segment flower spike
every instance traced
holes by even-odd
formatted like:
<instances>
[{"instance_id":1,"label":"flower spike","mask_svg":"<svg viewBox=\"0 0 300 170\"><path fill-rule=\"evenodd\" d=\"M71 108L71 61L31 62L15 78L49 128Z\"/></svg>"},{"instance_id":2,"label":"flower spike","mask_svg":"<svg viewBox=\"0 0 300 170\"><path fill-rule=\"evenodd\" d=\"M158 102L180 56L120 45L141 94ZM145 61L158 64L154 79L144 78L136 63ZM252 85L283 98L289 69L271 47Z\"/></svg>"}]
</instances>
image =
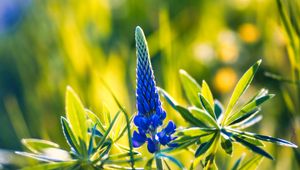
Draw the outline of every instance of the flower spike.
<instances>
[{"instance_id":1,"label":"flower spike","mask_svg":"<svg viewBox=\"0 0 300 170\"><path fill-rule=\"evenodd\" d=\"M137 58L136 79L137 86L136 87L136 100L137 114L134 119L134 123L138 128L138 132L135 131L132 139L133 141L134 147L139 147L146 142L148 143L148 147L149 152L153 153L157 151L160 144L166 145L173 139L171 136L175 131L176 126L173 122L164 129L161 130L161 132L157 133L158 127L162 126L163 122L166 117L166 112L162 107L155 81L155 79L151 65L149 52L147 42L142 29L138 26L135 31L136 51Z\"/></svg>"}]
</instances>

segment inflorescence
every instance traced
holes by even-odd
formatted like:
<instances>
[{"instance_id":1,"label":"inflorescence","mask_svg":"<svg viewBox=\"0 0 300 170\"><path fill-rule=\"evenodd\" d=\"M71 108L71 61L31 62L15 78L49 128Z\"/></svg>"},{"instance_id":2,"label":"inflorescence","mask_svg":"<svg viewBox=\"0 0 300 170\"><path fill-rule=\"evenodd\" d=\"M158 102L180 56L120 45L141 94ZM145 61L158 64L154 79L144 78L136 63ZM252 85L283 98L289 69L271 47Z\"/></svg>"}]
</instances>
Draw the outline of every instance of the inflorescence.
<instances>
[{"instance_id":1,"label":"inflorescence","mask_svg":"<svg viewBox=\"0 0 300 170\"><path fill-rule=\"evenodd\" d=\"M173 121L169 121L166 127L159 132L158 133L158 128L162 126L163 122L166 117L166 112L162 107L155 81L155 79L150 61L150 57L148 49L146 40L143 32L140 27L136 27L135 33L137 61L136 78L137 83L136 90L137 110L137 114L134 119L134 124L138 127L138 131L134 131L132 140L134 147L139 147L146 142L148 143L147 147L149 152L154 153L159 150L160 144L169 146L169 142L173 140L172 134L175 132L176 126Z\"/></svg>"}]
</instances>

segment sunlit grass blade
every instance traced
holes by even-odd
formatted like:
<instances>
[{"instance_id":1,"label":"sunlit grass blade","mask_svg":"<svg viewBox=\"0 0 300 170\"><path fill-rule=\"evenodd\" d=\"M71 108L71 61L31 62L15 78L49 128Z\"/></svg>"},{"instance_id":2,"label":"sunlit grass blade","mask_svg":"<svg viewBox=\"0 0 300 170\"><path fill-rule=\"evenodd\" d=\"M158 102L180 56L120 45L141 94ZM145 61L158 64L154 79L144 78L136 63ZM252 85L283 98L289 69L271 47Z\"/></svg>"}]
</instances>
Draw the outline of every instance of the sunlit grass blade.
<instances>
[{"instance_id":1,"label":"sunlit grass blade","mask_svg":"<svg viewBox=\"0 0 300 170\"><path fill-rule=\"evenodd\" d=\"M216 120L216 118L213 107L211 107L215 105L211 105L207 99L201 94L199 95L202 107Z\"/></svg>"},{"instance_id":2,"label":"sunlit grass blade","mask_svg":"<svg viewBox=\"0 0 300 170\"><path fill-rule=\"evenodd\" d=\"M240 97L245 91L248 87L252 81L255 74L258 68L261 63L261 60L259 60L251 67L246 71L242 77L238 82L233 92L227 107L225 113L224 112L224 117L222 121L222 125L223 124L225 123L227 119L230 115L232 111L232 110Z\"/></svg>"},{"instance_id":3,"label":"sunlit grass blade","mask_svg":"<svg viewBox=\"0 0 300 170\"><path fill-rule=\"evenodd\" d=\"M118 112L113 119L108 128L103 135L103 136L99 142L98 143L95 149L97 151L90 157L93 158L100 157L102 157L97 155L101 155L101 151L103 150L103 147L102 147L107 140L108 137L113 127L114 126L117 119L120 114L120 112Z\"/></svg>"},{"instance_id":4,"label":"sunlit grass blade","mask_svg":"<svg viewBox=\"0 0 300 170\"><path fill-rule=\"evenodd\" d=\"M114 142L118 141L125 133L127 131L127 127L128 125L131 129L133 125L132 123L133 117L133 115L129 120L129 125L126 124L118 135L114 140Z\"/></svg>"},{"instance_id":5,"label":"sunlit grass blade","mask_svg":"<svg viewBox=\"0 0 300 170\"><path fill-rule=\"evenodd\" d=\"M252 111L258 107L259 106L266 101L270 99L274 96L273 94L270 94L266 95L260 96L256 98L249 102L238 111L232 114L227 120L225 124L233 124L233 122L242 117L246 114Z\"/></svg>"},{"instance_id":6,"label":"sunlit grass blade","mask_svg":"<svg viewBox=\"0 0 300 170\"><path fill-rule=\"evenodd\" d=\"M30 138L32 139L22 139L22 141L21 141L24 146L32 152L35 153L39 153L44 152L42 151L48 148L59 148L59 145L53 142L45 140L39 139L34 139Z\"/></svg>"},{"instance_id":7,"label":"sunlit grass blade","mask_svg":"<svg viewBox=\"0 0 300 170\"><path fill-rule=\"evenodd\" d=\"M181 70L179 71L180 75L180 79L184 89L186 95L191 104L198 107L201 107L201 104L198 97L198 93L201 93L201 89L200 85L196 82L196 80L189 75L185 70Z\"/></svg>"},{"instance_id":8,"label":"sunlit grass blade","mask_svg":"<svg viewBox=\"0 0 300 170\"><path fill-rule=\"evenodd\" d=\"M262 161L263 157L258 155L255 156L240 167L239 170L256 170L259 166Z\"/></svg>"},{"instance_id":9,"label":"sunlit grass blade","mask_svg":"<svg viewBox=\"0 0 300 170\"><path fill-rule=\"evenodd\" d=\"M216 121L209 113L204 110L200 109L196 107L190 107L189 109L190 111L193 115L195 117L199 120L206 124L206 125L210 125L216 128L218 128L218 125Z\"/></svg>"},{"instance_id":10,"label":"sunlit grass blade","mask_svg":"<svg viewBox=\"0 0 300 170\"><path fill-rule=\"evenodd\" d=\"M70 86L67 87L66 96L66 116L69 121L72 130L74 134L74 135L77 139L78 144L80 145L81 143L80 141L84 142L87 146L87 130L86 115L84 107L80 100L80 99L78 96Z\"/></svg>"},{"instance_id":11,"label":"sunlit grass blade","mask_svg":"<svg viewBox=\"0 0 300 170\"><path fill-rule=\"evenodd\" d=\"M127 133L128 141L129 145L130 151L129 151L131 156L130 157L131 162L130 165L131 163L131 168L134 169L135 169L134 166L134 159L133 150L133 146L131 138L130 123L131 122L128 115L126 110L121 104L113 92L103 79L101 79L101 80L103 84L109 92L118 106L121 110L125 117L126 122L127 126L126 125Z\"/></svg>"},{"instance_id":12,"label":"sunlit grass blade","mask_svg":"<svg viewBox=\"0 0 300 170\"><path fill-rule=\"evenodd\" d=\"M80 153L81 153L81 150L74 135L72 130L71 129L68 121L63 117L61 117L61 122L64 136L65 136L67 142L71 148L75 150L75 152Z\"/></svg>"},{"instance_id":13,"label":"sunlit grass blade","mask_svg":"<svg viewBox=\"0 0 300 170\"><path fill-rule=\"evenodd\" d=\"M66 162L56 162L40 164L32 166L30 166L20 169L23 170L50 170L65 169L74 165L78 162L76 161L70 161Z\"/></svg>"},{"instance_id":14,"label":"sunlit grass blade","mask_svg":"<svg viewBox=\"0 0 300 170\"><path fill-rule=\"evenodd\" d=\"M155 155L157 158L163 158L168 160L172 162L179 168L183 170L185 169L185 168L182 163L173 157L168 155L166 155L162 153L159 153Z\"/></svg>"},{"instance_id":15,"label":"sunlit grass blade","mask_svg":"<svg viewBox=\"0 0 300 170\"><path fill-rule=\"evenodd\" d=\"M117 112L117 113L113 119L110 125L106 131L103 135L103 136L97 145L95 149L96 150L97 150L94 154L93 156L94 158L94 155L98 155L99 154L98 151L98 149L99 151L102 145L103 145L111 131L113 127L114 126L117 119L120 113L121 112Z\"/></svg>"}]
</instances>

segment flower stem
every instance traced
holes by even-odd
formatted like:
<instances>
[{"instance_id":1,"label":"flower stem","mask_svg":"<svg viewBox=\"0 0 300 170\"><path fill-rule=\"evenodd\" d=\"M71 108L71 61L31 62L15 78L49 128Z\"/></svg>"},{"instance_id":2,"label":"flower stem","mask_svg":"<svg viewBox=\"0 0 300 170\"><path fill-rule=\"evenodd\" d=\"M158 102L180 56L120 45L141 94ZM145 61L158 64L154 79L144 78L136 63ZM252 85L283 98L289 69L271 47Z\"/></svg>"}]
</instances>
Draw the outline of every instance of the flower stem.
<instances>
[{"instance_id":1,"label":"flower stem","mask_svg":"<svg viewBox=\"0 0 300 170\"><path fill-rule=\"evenodd\" d=\"M161 158L155 157L156 165L157 170L163 170L163 166ZM156 153L158 153L160 152L160 144L157 144L158 151L157 149Z\"/></svg>"}]
</instances>

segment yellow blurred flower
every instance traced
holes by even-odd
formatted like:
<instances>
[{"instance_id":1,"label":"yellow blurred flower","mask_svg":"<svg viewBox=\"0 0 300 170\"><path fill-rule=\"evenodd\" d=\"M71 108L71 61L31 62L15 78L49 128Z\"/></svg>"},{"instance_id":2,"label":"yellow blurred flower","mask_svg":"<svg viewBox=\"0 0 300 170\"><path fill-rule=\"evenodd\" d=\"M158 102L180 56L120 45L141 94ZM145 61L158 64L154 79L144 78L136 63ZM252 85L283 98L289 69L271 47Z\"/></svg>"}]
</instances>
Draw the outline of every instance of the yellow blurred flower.
<instances>
[{"instance_id":1,"label":"yellow blurred flower","mask_svg":"<svg viewBox=\"0 0 300 170\"><path fill-rule=\"evenodd\" d=\"M239 32L239 35L242 40L247 43L253 43L257 42L257 41L260 37L260 32L256 26L252 24L248 23L244 23L246 24L241 25L238 32Z\"/></svg>"},{"instance_id":2,"label":"yellow blurred flower","mask_svg":"<svg viewBox=\"0 0 300 170\"><path fill-rule=\"evenodd\" d=\"M239 55L239 51L236 40L236 35L231 31L225 31L220 33L219 38L218 54L218 58L223 62L228 63L234 63L237 59Z\"/></svg>"},{"instance_id":3,"label":"yellow blurred flower","mask_svg":"<svg viewBox=\"0 0 300 170\"><path fill-rule=\"evenodd\" d=\"M216 74L213 81L214 83L215 89L222 93L226 93L230 91L234 88L234 86L237 81L237 77L236 73L232 68L228 67L224 67L224 68L219 69Z\"/></svg>"}]
</instances>

